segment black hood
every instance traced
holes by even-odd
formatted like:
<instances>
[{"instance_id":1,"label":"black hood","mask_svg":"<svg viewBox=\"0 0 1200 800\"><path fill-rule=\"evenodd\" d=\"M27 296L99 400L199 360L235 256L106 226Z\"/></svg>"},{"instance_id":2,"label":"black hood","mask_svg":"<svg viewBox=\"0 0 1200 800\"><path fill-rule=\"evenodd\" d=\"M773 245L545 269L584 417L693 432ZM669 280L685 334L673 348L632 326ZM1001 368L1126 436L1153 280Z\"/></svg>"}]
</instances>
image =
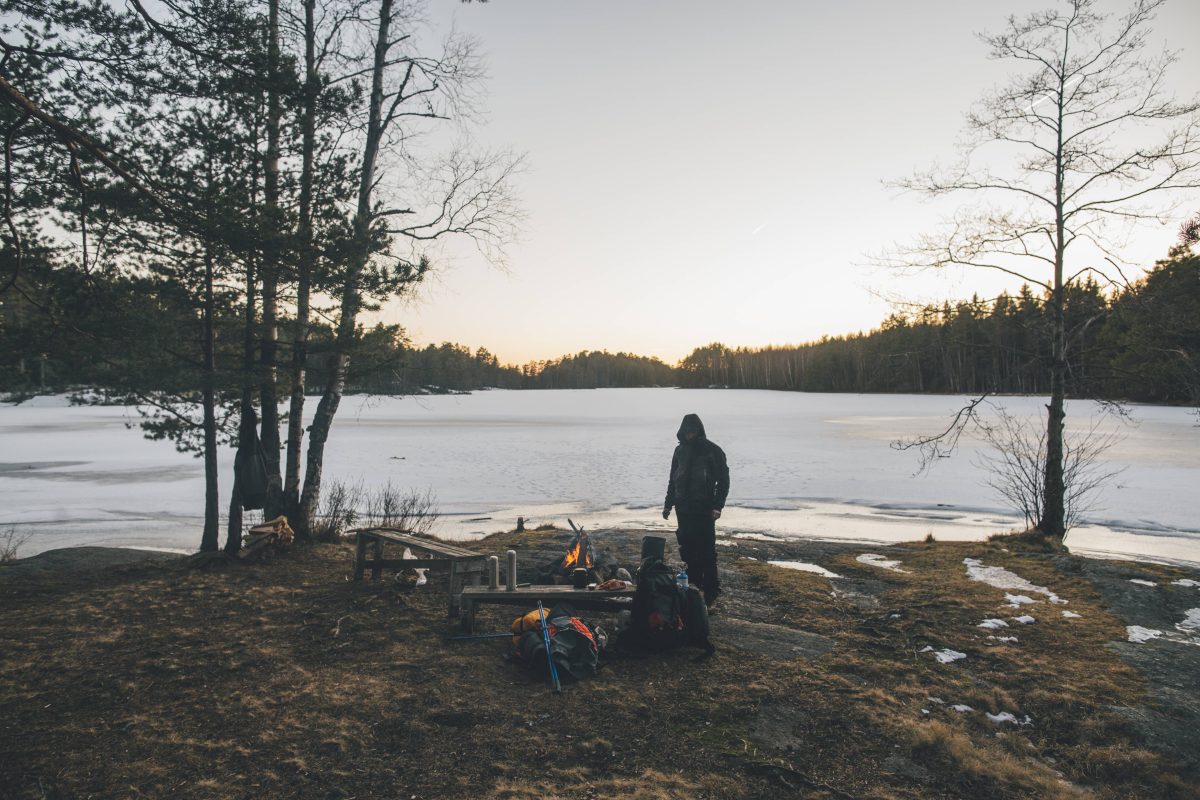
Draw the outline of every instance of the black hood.
<instances>
[{"instance_id":1,"label":"black hood","mask_svg":"<svg viewBox=\"0 0 1200 800\"><path fill-rule=\"evenodd\" d=\"M686 436L688 433L695 432L698 439L705 439L706 437L704 426L698 415L693 413L684 416L677 434L677 438L681 443L686 441Z\"/></svg>"}]
</instances>

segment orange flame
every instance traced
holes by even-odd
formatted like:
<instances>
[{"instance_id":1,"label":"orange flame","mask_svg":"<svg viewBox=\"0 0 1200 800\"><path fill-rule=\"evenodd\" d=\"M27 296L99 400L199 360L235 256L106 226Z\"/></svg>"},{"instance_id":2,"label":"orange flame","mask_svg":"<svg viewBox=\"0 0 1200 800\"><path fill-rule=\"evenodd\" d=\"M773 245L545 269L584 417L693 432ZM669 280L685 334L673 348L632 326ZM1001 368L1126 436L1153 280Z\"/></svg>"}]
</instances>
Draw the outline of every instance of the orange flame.
<instances>
[{"instance_id":1,"label":"orange flame","mask_svg":"<svg viewBox=\"0 0 1200 800\"><path fill-rule=\"evenodd\" d=\"M585 546L585 539L581 537L576 539L574 546L568 549L563 561L562 566L563 570L569 570L578 567L584 567L591 568L593 565L591 554Z\"/></svg>"}]
</instances>

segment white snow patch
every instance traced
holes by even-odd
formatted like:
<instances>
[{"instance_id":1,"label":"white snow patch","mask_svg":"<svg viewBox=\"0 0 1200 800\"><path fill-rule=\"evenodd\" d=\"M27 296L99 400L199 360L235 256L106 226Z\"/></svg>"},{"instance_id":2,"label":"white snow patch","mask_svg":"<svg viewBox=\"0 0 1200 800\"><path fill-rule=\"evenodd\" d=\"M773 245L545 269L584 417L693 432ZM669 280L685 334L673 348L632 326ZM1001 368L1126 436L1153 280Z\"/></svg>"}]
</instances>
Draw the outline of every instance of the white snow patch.
<instances>
[{"instance_id":1,"label":"white snow patch","mask_svg":"<svg viewBox=\"0 0 1200 800\"><path fill-rule=\"evenodd\" d=\"M1036 622L1035 618L1029 615L1023 615L1018 617L1012 618L1017 622L1023 624L1031 624Z\"/></svg>"},{"instance_id":2,"label":"white snow patch","mask_svg":"<svg viewBox=\"0 0 1200 800\"><path fill-rule=\"evenodd\" d=\"M1145 586L1150 587L1157 587L1157 582L1141 579L1134 579L1129 579L1129 582L1136 584Z\"/></svg>"},{"instance_id":3,"label":"white snow patch","mask_svg":"<svg viewBox=\"0 0 1200 800\"><path fill-rule=\"evenodd\" d=\"M1133 625L1127 627L1127 633L1128 641L1136 643L1143 643L1159 637L1163 634L1161 630L1145 628L1141 626Z\"/></svg>"},{"instance_id":4,"label":"white snow patch","mask_svg":"<svg viewBox=\"0 0 1200 800\"><path fill-rule=\"evenodd\" d=\"M1185 619L1181 622L1176 624L1175 627L1182 632L1189 634L1200 634L1200 608L1194 608L1186 611Z\"/></svg>"},{"instance_id":5,"label":"white snow patch","mask_svg":"<svg viewBox=\"0 0 1200 800\"><path fill-rule=\"evenodd\" d=\"M1016 608L1022 605L1026 605L1039 602L1025 595L1014 595L1007 592L1005 596L1008 605L1013 608Z\"/></svg>"},{"instance_id":6,"label":"white snow patch","mask_svg":"<svg viewBox=\"0 0 1200 800\"><path fill-rule=\"evenodd\" d=\"M1001 619L995 618L988 618L977 625L977 627L991 629L996 629L1006 627L1008 627L1008 623Z\"/></svg>"},{"instance_id":7,"label":"white snow patch","mask_svg":"<svg viewBox=\"0 0 1200 800\"><path fill-rule=\"evenodd\" d=\"M1188 579L1180 579L1172 582L1172 585L1187 587L1195 587L1200 588L1200 583L1194 580Z\"/></svg>"},{"instance_id":8,"label":"white snow patch","mask_svg":"<svg viewBox=\"0 0 1200 800\"><path fill-rule=\"evenodd\" d=\"M938 697L931 696L927 698L928 702L944 705L945 701Z\"/></svg>"},{"instance_id":9,"label":"white snow patch","mask_svg":"<svg viewBox=\"0 0 1200 800\"><path fill-rule=\"evenodd\" d=\"M767 562L772 565L784 568L816 573L825 577L832 578L841 578L841 576L826 569L818 565L805 562L795 561L771 560Z\"/></svg>"},{"instance_id":10,"label":"white snow patch","mask_svg":"<svg viewBox=\"0 0 1200 800\"><path fill-rule=\"evenodd\" d=\"M962 561L967 568L968 578L985 583L996 588L1019 590L1046 595L1050 602L1063 604L1067 603L1049 589L1033 584L1020 576L1002 567L987 566L977 559L966 558Z\"/></svg>"},{"instance_id":11,"label":"white snow patch","mask_svg":"<svg viewBox=\"0 0 1200 800\"><path fill-rule=\"evenodd\" d=\"M974 711L973 707L963 704L956 704L951 706L952 710L953 710L959 713L969 713Z\"/></svg>"},{"instance_id":12,"label":"white snow patch","mask_svg":"<svg viewBox=\"0 0 1200 800\"><path fill-rule=\"evenodd\" d=\"M1014 643L1018 641L1018 637L1014 636L999 636L1001 637L996 637L997 641L1008 643Z\"/></svg>"},{"instance_id":13,"label":"white snow patch","mask_svg":"<svg viewBox=\"0 0 1200 800\"><path fill-rule=\"evenodd\" d=\"M932 646L928 645L919 651L921 653L932 651L934 649Z\"/></svg>"},{"instance_id":14,"label":"white snow patch","mask_svg":"<svg viewBox=\"0 0 1200 800\"><path fill-rule=\"evenodd\" d=\"M993 714L989 712L985 712L986 717L994 724L1010 723L1020 725L1029 725L1033 722L1027 714L1023 719L1019 720L1010 712L1002 712L998 714Z\"/></svg>"},{"instance_id":15,"label":"white snow patch","mask_svg":"<svg viewBox=\"0 0 1200 800\"><path fill-rule=\"evenodd\" d=\"M1061 613L1063 617L1068 619L1081 618L1081 615L1071 611L1065 610Z\"/></svg>"},{"instance_id":16,"label":"white snow patch","mask_svg":"<svg viewBox=\"0 0 1200 800\"><path fill-rule=\"evenodd\" d=\"M966 659L966 654L949 649L944 649L933 653L938 662L945 664L962 659Z\"/></svg>"},{"instance_id":17,"label":"white snow patch","mask_svg":"<svg viewBox=\"0 0 1200 800\"><path fill-rule=\"evenodd\" d=\"M856 561L872 566L891 571L902 573L907 573L910 571L900 568L901 561L895 560L890 560L881 555L870 553L865 553L856 557Z\"/></svg>"}]
</instances>

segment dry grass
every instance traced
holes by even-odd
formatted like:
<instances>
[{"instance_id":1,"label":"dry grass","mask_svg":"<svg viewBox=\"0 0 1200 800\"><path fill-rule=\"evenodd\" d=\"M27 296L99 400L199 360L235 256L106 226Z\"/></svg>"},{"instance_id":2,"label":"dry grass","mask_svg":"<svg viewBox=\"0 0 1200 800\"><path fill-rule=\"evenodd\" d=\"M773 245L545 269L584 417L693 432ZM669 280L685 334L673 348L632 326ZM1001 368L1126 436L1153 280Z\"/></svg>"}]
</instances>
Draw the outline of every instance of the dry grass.
<instances>
[{"instance_id":1,"label":"dry grass","mask_svg":"<svg viewBox=\"0 0 1200 800\"><path fill-rule=\"evenodd\" d=\"M744 559L735 564L764 620L833 636L838 646L820 661L782 661L722 646L716 658L697 663L691 650L646 657L614 654L599 675L558 695L504 659L505 641L446 644L444 584L435 572L421 589L391 579L356 586L348 581L352 555L348 544L297 548L271 564L206 570L132 567L84 578L0 583L0 797L440 797L819 798L1074 797L1084 790L1101 797L1187 797L1186 786L1170 764L1147 750L1108 708L1143 702L1143 682L1104 645L1121 632L1084 579L1059 571L1043 553L1002 552L1003 544L914 544L898 552L911 574L884 573L841 555L829 567L841 574L879 583L880 605L864 609L854 596L831 597L829 580ZM997 645L975 623L995 613L1000 591L966 580L961 558L982 555L986 562L1004 565L1066 597L1082 620L1046 619L1020 629L1021 647ZM560 534L545 532L493 536L480 547L494 553ZM481 630L503 630L518 611L485 606L479 617ZM968 652L967 661L943 666L918 651L927 644ZM999 728L981 717L984 711L1031 715L1033 726ZM968 703L978 713L960 716L947 706Z\"/></svg>"}]
</instances>

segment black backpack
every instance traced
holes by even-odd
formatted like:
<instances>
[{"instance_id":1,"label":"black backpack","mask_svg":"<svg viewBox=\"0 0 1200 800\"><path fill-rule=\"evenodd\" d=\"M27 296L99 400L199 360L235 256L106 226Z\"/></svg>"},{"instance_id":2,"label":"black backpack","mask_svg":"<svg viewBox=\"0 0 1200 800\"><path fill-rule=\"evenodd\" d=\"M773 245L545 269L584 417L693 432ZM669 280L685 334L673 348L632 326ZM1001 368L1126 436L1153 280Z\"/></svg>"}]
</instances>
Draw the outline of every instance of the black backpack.
<instances>
[{"instance_id":1,"label":"black backpack","mask_svg":"<svg viewBox=\"0 0 1200 800\"><path fill-rule=\"evenodd\" d=\"M630 619L630 632L637 643L651 649L665 649L679 645L684 641L683 593L679 588L672 570L660 559L651 557L644 560L638 572Z\"/></svg>"},{"instance_id":2,"label":"black backpack","mask_svg":"<svg viewBox=\"0 0 1200 800\"><path fill-rule=\"evenodd\" d=\"M560 680L577 679L593 675L598 671L603 635L574 613L570 606L564 603L556 607L545 616L552 654ZM544 635L540 626L536 629L524 632L518 641L517 654L519 660L532 670L539 672L548 670Z\"/></svg>"}]
</instances>

